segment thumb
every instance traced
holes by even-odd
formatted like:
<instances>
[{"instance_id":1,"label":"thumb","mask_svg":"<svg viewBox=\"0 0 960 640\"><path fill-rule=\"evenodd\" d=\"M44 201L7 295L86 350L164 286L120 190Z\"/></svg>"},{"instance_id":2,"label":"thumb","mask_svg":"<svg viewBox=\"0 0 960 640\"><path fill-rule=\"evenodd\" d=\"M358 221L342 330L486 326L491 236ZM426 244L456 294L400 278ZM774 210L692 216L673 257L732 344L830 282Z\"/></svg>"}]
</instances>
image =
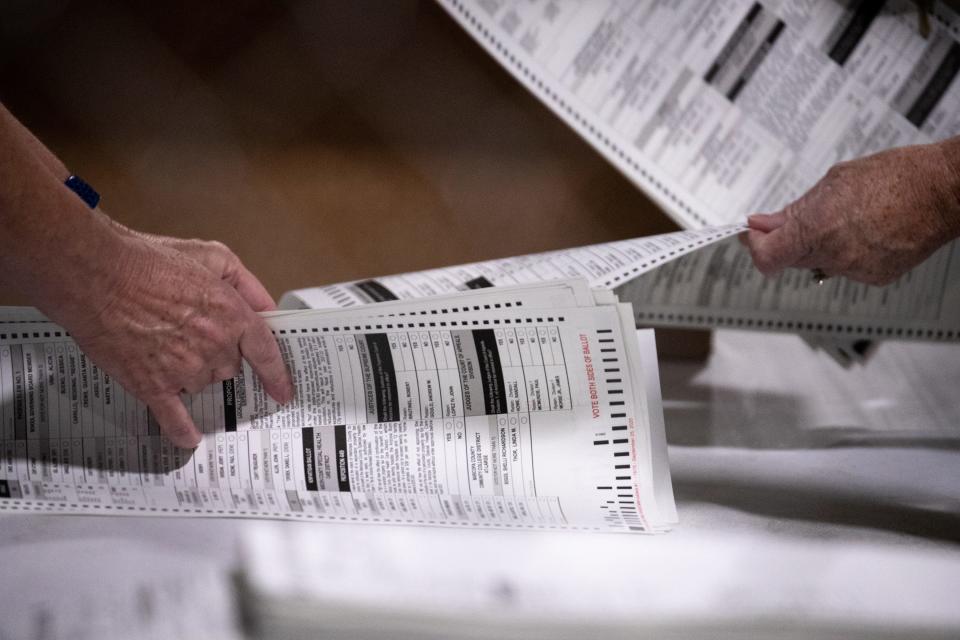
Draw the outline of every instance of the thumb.
<instances>
[{"instance_id":1,"label":"thumb","mask_svg":"<svg viewBox=\"0 0 960 640\"><path fill-rule=\"evenodd\" d=\"M787 222L787 217L785 211L781 211L771 214L754 214L748 217L747 222L749 228L755 230L766 232L771 232L783 226Z\"/></svg>"}]
</instances>

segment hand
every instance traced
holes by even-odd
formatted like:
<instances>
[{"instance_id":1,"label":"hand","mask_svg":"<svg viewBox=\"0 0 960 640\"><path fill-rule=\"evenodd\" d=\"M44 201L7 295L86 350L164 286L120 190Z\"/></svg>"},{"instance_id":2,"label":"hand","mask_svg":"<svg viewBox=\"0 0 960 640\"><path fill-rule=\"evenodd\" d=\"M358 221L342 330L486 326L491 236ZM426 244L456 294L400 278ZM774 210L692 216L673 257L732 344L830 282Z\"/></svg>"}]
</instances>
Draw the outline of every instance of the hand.
<instances>
[{"instance_id":1,"label":"hand","mask_svg":"<svg viewBox=\"0 0 960 640\"><path fill-rule=\"evenodd\" d=\"M121 385L147 404L166 436L177 446L192 447L199 443L200 434L180 398L180 392L197 393L210 384L236 376L245 357L262 381L266 392L282 404L293 398L293 386L272 333L255 311L275 308L272 298L232 252L220 243L177 239L128 233L119 235L123 248L122 255L108 258L112 262L111 271L117 275L109 292L95 292L91 305L99 311L72 324L71 332L82 350Z\"/></svg>"},{"instance_id":2,"label":"hand","mask_svg":"<svg viewBox=\"0 0 960 640\"><path fill-rule=\"evenodd\" d=\"M273 299L256 277L246 268L240 260L227 246L220 242L194 239L184 239L158 235L135 231L123 227L127 232L159 245L173 249L192 258L204 266L218 278L228 283L235 289L255 312L276 310L276 305Z\"/></svg>"},{"instance_id":3,"label":"hand","mask_svg":"<svg viewBox=\"0 0 960 640\"><path fill-rule=\"evenodd\" d=\"M777 213L749 216L746 241L758 270L769 276L787 267L817 268L829 275L837 275L874 285L890 283L921 262L943 244L960 234L960 202L955 158L945 148L946 143L900 148L836 165L807 193Z\"/></svg>"},{"instance_id":4,"label":"hand","mask_svg":"<svg viewBox=\"0 0 960 640\"><path fill-rule=\"evenodd\" d=\"M138 234L114 222L99 210L93 212L63 185L67 168L0 104L0 279L20 288L27 299L70 332L86 354L119 383L147 404L167 437L182 448L196 446L201 436L179 397L181 391L198 392L207 385L236 375L244 357L261 379L266 392L282 404L293 398L293 386L270 329L254 311L275 308L267 291L223 244Z\"/></svg>"}]
</instances>

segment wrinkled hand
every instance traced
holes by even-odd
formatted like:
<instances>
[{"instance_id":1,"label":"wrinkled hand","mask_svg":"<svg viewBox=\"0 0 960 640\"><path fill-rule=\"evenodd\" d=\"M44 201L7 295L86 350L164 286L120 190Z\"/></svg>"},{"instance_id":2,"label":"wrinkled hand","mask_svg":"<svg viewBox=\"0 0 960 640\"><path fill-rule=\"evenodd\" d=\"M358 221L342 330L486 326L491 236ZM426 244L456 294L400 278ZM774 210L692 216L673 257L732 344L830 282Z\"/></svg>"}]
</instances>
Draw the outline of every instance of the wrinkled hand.
<instances>
[{"instance_id":1,"label":"wrinkled hand","mask_svg":"<svg viewBox=\"0 0 960 640\"><path fill-rule=\"evenodd\" d=\"M215 276L231 285L255 312L276 310L276 305L273 299L256 277L245 267L241 261L227 246L220 242L195 239L184 239L145 233L136 231L129 231L134 235L189 256L204 266Z\"/></svg>"},{"instance_id":2,"label":"wrinkled hand","mask_svg":"<svg viewBox=\"0 0 960 640\"><path fill-rule=\"evenodd\" d=\"M748 220L749 229L745 241L759 270L768 276L788 267L817 268L829 275L839 275L870 284L879 285L890 283L925 259L940 246L960 234L960 201L958 197L956 172L940 145L933 144L896 149L836 165L807 193L777 213L752 215Z\"/></svg>"},{"instance_id":3,"label":"wrinkled hand","mask_svg":"<svg viewBox=\"0 0 960 640\"><path fill-rule=\"evenodd\" d=\"M293 387L276 342L265 322L254 312L276 308L271 296L232 252L220 243L176 239L132 233L124 234L122 255L106 257L115 263L111 272L118 275L110 291L96 293L91 307L98 313L73 324L70 331L83 351L120 384L148 405L165 435L178 447L197 446L201 435L180 398L180 392L197 393L210 384L234 377L241 369L241 358L245 358L262 381L266 391L281 404L293 399Z\"/></svg>"}]
</instances>

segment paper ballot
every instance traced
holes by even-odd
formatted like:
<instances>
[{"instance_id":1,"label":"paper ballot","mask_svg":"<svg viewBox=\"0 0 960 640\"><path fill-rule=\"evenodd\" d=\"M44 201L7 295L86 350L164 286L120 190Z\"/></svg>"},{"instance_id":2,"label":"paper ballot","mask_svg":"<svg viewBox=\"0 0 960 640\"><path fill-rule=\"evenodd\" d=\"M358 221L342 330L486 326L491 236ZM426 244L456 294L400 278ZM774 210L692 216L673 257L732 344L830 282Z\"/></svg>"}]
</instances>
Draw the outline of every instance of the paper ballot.
<instances>
[{"instance_id":1,"label":"paper ballot","mask_svg":"<svg viewBox=\"0 0 960 640\"><path fill-rule=\"evenodd\" d=\"M387 300L407 300L485 287L544 282L574 276L583 277L595 288L607 290L632 304L637 326L747 329L792 332L837 344L852 343L847 349L855 353L858 341L886 338L955 341L960 339L960 242L949 243L932 255L929 259L888 286L874 287L837 277L818 284L807 270L789 269L774 277L765 277L755 269L749 254L735 236L744 230L743 225L723 225L569 249L298 290L285 294L280 305L290 308L352 307Z\"/></svg>"},{"instance_id":2,"label":"paper ballot","mask_svg":"<svg viewBox=\"0 0 960 640\"><path fill-rule=\"evenodd\" d=\"M64 330L36 315L12 309L0 325L0 429L3 456L0 471L0 510L112 514L262 517L320 521L637 532L664 531L676 518L669 475L655 351L651 332L635 333L631 310L604 291L595 296L581 279L536 286L525 285L356 309L273 314L269 319L296 387L296 400L281 408L269 398L247 365L239 376L183 399L204 437L195 451L176 449L163 437L148 410L81 353Z\"/></svg>"},{"instance_id":3,"label":"paper ballot","mask_svg":"<svg viewBox=\"0 0 960 640\"><path fill-rule=\"evenodd\" d=\"M960 134L960 24L955 13L936 1L929 35L925 38L917 29L917 5L907 0L885 2L685 0L670 2L635 0L578 0L539 2L527 0L437 0L455 20L507 70L686 229L734 223L751 213L776 211L809 189L834 163L891 148L940 140Z\"/></svg>"}]
</instances>

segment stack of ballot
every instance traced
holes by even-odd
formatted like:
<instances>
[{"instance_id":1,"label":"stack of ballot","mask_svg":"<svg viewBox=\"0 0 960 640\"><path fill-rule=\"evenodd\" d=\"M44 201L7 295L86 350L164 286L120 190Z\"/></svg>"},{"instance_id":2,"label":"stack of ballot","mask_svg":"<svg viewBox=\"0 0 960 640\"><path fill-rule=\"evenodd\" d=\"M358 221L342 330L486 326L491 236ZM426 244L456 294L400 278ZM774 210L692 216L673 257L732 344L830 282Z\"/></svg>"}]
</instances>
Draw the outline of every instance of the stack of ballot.
<instances>
[{"instance_id":1,"label":"stack of ballot","mask_svg":"<svg viewBox=\"0 0 960 640\"><path fill-rule=\"evenodd\" d=\"M6 462L0 469L0 510L91 514L271 518L302 521L444 525L473 528L647 532L665 531L677 520L668 467L656 353L651 331L634 332L632 310L608 291L591 289L581 279L486 289L344 309L274 312L268 319L295 385L295 399L282 407L272 400L247 364L239 375L183 399L204 437L194 450L176 449L163 437L146 407L89 361L66 332L35 312L14 309L0 315L0 416L7 427L0 434Z\"/></svg>"},{"instance_id":2,"label":"stack of ballot","mask_svg":"<svg viewBox=\"0 0 960 640\"><path fill-rule=\"evenodd\" d=\"M819 637L868 638L951 638L960 626L960 614L950 598L960 586L960 560L947 550L875 543L854 546L826 539L810 541L689 532L646 538L593 533L453 530L405 527L365 528L347 525L321 528L258 523L246 534L243 547L242 604L250 633L256 638L442 639L659 638L796 638Z\"/></svg>"}]
</instances>

